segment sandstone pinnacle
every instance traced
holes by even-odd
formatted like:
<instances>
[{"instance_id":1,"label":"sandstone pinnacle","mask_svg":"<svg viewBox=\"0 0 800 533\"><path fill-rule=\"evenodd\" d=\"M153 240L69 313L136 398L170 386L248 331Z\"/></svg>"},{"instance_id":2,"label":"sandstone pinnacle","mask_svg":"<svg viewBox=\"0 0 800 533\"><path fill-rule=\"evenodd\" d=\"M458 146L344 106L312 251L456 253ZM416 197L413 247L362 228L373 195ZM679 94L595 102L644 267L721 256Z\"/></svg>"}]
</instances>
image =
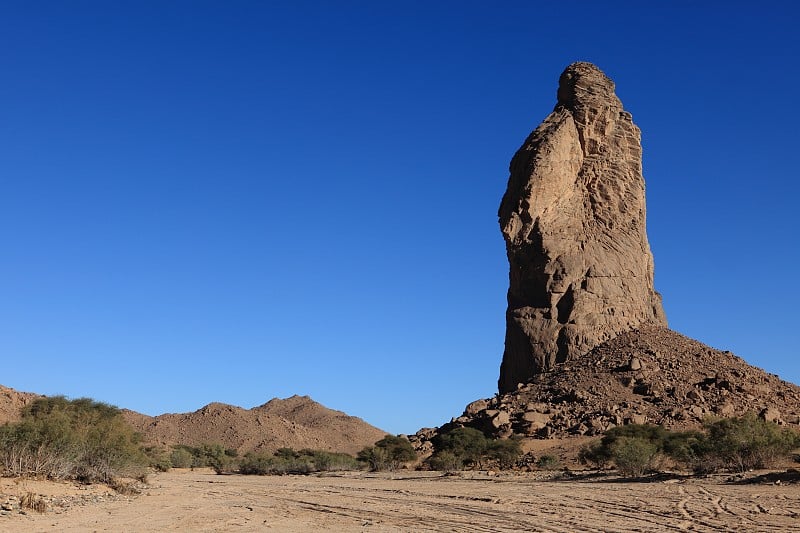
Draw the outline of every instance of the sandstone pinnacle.
<instances>
[{"instance_id":1,"label":"sandstone pinnacle","mask_svg":"<svg viewBox=\"0 0 800 533\"><path fill-rule=\"evenodd\" d=\"M560 363L577 358L603 342L643 324L667 325L660 296L654 289L654 267L645 227L645 199L639 130L616 96L614 83L599 69L590 63L580 62L569 65L560 78L555 109L529 136L511 160L509 182L498 213L510 265L506 337L499 382L501 394Z\"/></svg>"}]
</instances>

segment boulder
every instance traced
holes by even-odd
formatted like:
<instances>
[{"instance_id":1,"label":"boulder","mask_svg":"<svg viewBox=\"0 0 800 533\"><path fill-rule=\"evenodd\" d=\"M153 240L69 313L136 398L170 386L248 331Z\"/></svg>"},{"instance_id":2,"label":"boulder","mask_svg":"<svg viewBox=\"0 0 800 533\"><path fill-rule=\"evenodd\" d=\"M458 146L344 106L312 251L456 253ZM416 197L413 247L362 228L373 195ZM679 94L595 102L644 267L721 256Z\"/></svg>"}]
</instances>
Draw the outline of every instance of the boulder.
<instances>
[{"instance_id":1,"label":"boulder","mask_svg":"<svg viewBox=\"0 0 800 533\"><path fill-rule=\"evenodd\" d=\"M529 423L531 429L540 429L546 426L550 422L552 415L533 411L529 411L524 413L522 418L525 422Z\"/></svg>"},{"instance_id":2,"label":"boulder","mask_svg":"<svg viewBox=\"0 0 800 533\"><path fill-rule=\"evenodd\" d=\"M484 410L488 408L488 401L484 399L479 399L468 404L465 409L464 414L469 416L473 416Z\"/></svg>"},{"instance_id":3,"label":"boulder","mask_svg":"<svg viewBox=\"0 0 800 533\"><path fill-rule=\"evenodd\" d=\"M492 417L491 422L493 427L498 428L510 424L510 416L508 412L504 411L500 411Z\"/></svg>"}]
</instances>

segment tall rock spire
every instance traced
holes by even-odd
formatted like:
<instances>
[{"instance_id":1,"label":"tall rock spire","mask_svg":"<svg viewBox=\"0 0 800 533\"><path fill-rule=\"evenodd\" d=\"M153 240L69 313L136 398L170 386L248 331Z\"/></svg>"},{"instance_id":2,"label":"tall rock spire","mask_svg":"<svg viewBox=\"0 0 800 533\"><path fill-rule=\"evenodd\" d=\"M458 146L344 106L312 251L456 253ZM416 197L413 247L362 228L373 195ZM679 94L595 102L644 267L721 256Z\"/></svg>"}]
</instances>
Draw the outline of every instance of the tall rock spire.
<instances>
[{"instance_id":1,"label":"tall rock spire","mask_svg":"<svg viewBox=\"0 0 800 533\"><path fill-rule=\"evenodd\" d=\"M533 131L511 160L509 182L498 213L510 265L506 337L499 382L500 393L514 390L517 384L564 361L574 359L608 339L646 323L667 325L660 296L654 289L654 267L645 229L645 201L640 132L614 92L614 83L593 64L580 62L569 65L560 78L555 110Z\"/></svg>"}]
</instances>

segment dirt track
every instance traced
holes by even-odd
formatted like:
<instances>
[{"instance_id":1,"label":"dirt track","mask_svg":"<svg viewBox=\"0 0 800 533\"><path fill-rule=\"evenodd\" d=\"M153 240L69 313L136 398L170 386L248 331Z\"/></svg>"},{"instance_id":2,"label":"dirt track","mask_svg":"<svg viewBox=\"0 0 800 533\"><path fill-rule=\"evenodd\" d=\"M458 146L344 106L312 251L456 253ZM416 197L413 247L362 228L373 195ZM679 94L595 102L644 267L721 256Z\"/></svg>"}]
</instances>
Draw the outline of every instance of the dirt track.
<instances>
[{"instance_id":1,"label":"dirt track","mask_svg":"<svg viewBox=\"0 0 800 533\"><path fill-rule=\"evenodd\" d=\"M145 493L129 501L109 501L72 508L61 514L54 513L0 516L0 531L268 531L514 531L663 531L667 530L784 532L800 529L800 485L732 485L703 480L639 483L604 481L538 481L532 476L500 476L471 475L445 477L428 473L397 473L393 475L349 474L338 476L297 476L269 477L219 476L207 471L175 471L151 476L151 486Z\"/></svg>"}]
</instances>

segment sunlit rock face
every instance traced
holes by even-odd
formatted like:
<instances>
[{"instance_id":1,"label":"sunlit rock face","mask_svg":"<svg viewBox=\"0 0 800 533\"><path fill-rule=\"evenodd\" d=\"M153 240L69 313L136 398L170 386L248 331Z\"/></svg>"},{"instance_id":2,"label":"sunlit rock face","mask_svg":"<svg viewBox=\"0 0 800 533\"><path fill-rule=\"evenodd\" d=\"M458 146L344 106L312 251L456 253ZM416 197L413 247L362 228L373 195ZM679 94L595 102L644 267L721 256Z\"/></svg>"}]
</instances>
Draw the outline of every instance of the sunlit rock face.
<instances>
[{"instance_id":1,"label":"sunlit rock face","mask_svg":"<svg viewBox=\"0 0 800 533\"><path fill-rule=\"evenodd\" d=\"M645 227L645 199L640 131L616 95L614 83L596 66L582 62L571 64L561 75L555 109L527 139L511 160L508 186L498 213L510 267L505 347L499 381L500 392L508 392L535 375L581 355L612 337L646 323L667 325L660 296L654 289L654 267Z\"/></svg>"}]
</instances>

